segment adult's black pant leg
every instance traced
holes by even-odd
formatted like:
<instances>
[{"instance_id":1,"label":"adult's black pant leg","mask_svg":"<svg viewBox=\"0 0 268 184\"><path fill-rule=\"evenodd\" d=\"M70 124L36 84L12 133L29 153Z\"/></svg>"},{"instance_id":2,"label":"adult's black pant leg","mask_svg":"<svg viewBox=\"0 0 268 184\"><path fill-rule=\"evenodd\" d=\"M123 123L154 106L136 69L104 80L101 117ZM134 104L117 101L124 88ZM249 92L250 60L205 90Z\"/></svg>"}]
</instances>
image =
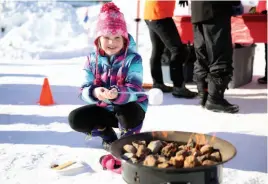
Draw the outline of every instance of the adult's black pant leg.
<instances>
[{"instance_id":1,"label":"adult's black pant leg","mask_svg":"<svg viewBox=\"0 0 268 184\"><path fill-rule=\"evenodd\" d=\"M98 128L113 127L118 127L118 121L114 113L111 112L106 109L103 108L95 105L87 105L78 108L72 111L69 115L68 120L69 118L69 123L72 129L76 131L86 133L90 133L94 128Z\"/></svg>"},{"instance_id":2,"label":"adult's black pant leg","mask_svg":"<svg viewBox=\"0 0 268 184\"><path fill-rule=\"evenodd\" d=\"M204 37L206 42L206 49L208 54L209 62L209 68L211 75L228 76L232 76L233 72L233 68L232 66L233 58L232 60L233 54L232 42L231 29L231 17L219 17L207 22L203 24Z\"/></svg>"},{"instance_id":3,"label":"adult's black pant leg","mask_svg":"<svg viewBox=\"0 0 268 184\"><path fill-rule=\"evenodd\" d=\"M183 63L189 54L185 48L183 47L181 39L176 26L173 19L171 18L166 18L164 19L159 20L155 21L152 21L154 25L153 28L154 32L158 35L164 44L166 48L170 51L171 55L170 60L170 77L175 87L182 87L183 81L184 83L183 70Z\"/></svg>"},{"instance_id":4,"label":"adult's black pant leg","mask_svg":"<svg viewBox=\"0 0 268 184\"><path fill-rule=\"evenodd\" d=\"M208 57L210 62L209 65L209 69L210 71L208 77L208 97L205 106L208 110L219 112L235 113L239 111L239 105L230 104L227 100L224 99L224 94L229 82L230 82L233 71L232 62L233 62L232 57L233 53L231 31L231 17L227 17L221 16L223 17L218 17L210 21L203 24L204 35L206 42L206 48L208 52Z\"/></svg>"},{"instance_id":5,"label":"adult's black pant leg","mask_svg":"<svg viewBox=\"0 0 268 184\"><path fill-rule=\"evenodd\" d=\"M194 78L196 81L205 80L209 71L208 65L209 67L209 61L207 52L206 48L206 44L204 36L203 26L202 23L195 23L197 24L193 24L194 42L194 46L196 57L196 61L194 64Z\"/></svg>"},{"instance_id":6,"label":"adult's black pant leg","mask_svg":"<svg viewBox=\"0 0 268 184\"><path fill-rule=\"evenodd\" d=\"M131 129L136 127L140 125L143 121L145 117L145 113L143 109L135 102L131 102L126 104L118 106L115 106L116 117L117 117L119 122L124 129Z\"/></svg>"},{"instance_id":7,"label":"adult's black pant leg","mask_svg":"<svg viewBox=\"0 0 268 184\"><path fill-rule=\"evenodd\" d=\"M159 36L155 32L154 26L154 21L147 21L147 20L145 21L149 30L149 34L152 46L152 49L150 61L150 66L151 74L153 81L154 84L164 84L163 79L162 68L161 57L164 51L165 46L164 45Z\"/></svg>"},{"instance_id":8,"label":"adult's black pant leg","mask_svg":"<svg viewBox=\"0 0 268 184\"><path fill-rule=\"evenodd\" d=\"M205 105L208 96L207 87L208 89L208 84L206 80L209 71L208 64L209 66L209 61L206 48L206 44L204 36L203 26L202 23L195 23L194 25L193 23L194 42L194 46L196 57L196 61L194 64L194 79L196 83L199 97L200 97L200 105L203 106Z\"/></svg>"}]
</instances>

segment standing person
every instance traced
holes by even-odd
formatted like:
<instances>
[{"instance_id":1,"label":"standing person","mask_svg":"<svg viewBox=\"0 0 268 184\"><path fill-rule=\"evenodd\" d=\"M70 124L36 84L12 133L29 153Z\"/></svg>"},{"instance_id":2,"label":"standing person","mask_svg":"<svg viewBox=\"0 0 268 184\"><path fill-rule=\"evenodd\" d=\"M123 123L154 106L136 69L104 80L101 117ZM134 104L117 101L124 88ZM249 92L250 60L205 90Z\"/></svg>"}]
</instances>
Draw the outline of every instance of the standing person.
<instances>
[{"instance_id":1,"label":"standing person","mask_svg":"<svg viewBox=\"0 0 268 184\"><path fill-rule=\"evenodd\" d=\"M267 43L263 44L265 45L265 71L264 75L265 73L264 77L259 78L258 81L259 84L267 84ZM266 15L267 13L266 0L261 0L260 2L259 0L258 6L257 4L256 11L259 13L264 14Z\"/></svg>"},{"instance_id":2,"label":"standing person","mask_svg":"<svg viewBox=\"0 0 268 184\"><path fill-rule=\"evenodd\" d=\"M228 84L231 80L233 72L232 61L233 53L231 31L231 25L232 7L240 5L240 1L191 1L191 20L193 25L194 39L194 46L197 59L194 70L194 77L197 83L198 92L201 99L201 105L207 109L212 111L221 112L235 113L239 111L239 106L231 104L224 98L224 91L228 88Z\"/></svg>"},{"instance_id":3,"label":"standing person","mask_svg":"<svg viewBox=\"0 0 268 184\"><path fill-rule=\"evenodd\" d=\"M176 26L173 19L172 19L176 1L174 0L167 1L157 0L145 0L144 19L149 29L149 32L152 45L152 51L150 61L150 65L151 73L153 80L153 87L161 89L164 92L172 92L173 96L181 98L193 98L198 94L189 90L184 86L183 65L189 54L187 48L183 45L179 34ZM165 47L169 50L171 54L169 68L170 66L170 77L173 83L173 88L169 87L164 84L162 72L161 61L161 57L163 53Z\"/></svg>"},{"instance_id":4,"label":"standing person","mask_svg":"<svg viewBox=\"0 0 268 184\"><path fill-rule=\"evenodd\" d=\"M81 88L81 97L88 105L80 107L72 111L69 115L69 124L73 130L94 136L100 136L103 140L103 145L104 149L109 150L111 143L118 138L113 128L119 128L121 132L121 136L131 135L140 131L142 127L148 105L148 100L146 95L142 94L120 93L118 92L140 92L145 90L142 88L143 76L143 69L141 56L135 52L136 45L131 35L127 31L126 23L123 15L115 4L111 2L103 5L98 18L95 43L96 51L91 53L88 57L88 60L85 65L84 72L85 76L84 83Z\"/></svg>"},{"instance_id":5,"label":"standing person","mask_svg":"<svg viewBox=\"0 0 268 184\"><path fill-rule=\"evenodd\" d=\"M267 84L267 43L264 44L265 48L264 47L265 51L265 70L264 77L259 78L258 81L259 84Z\"/></svg>"}]
</instances>

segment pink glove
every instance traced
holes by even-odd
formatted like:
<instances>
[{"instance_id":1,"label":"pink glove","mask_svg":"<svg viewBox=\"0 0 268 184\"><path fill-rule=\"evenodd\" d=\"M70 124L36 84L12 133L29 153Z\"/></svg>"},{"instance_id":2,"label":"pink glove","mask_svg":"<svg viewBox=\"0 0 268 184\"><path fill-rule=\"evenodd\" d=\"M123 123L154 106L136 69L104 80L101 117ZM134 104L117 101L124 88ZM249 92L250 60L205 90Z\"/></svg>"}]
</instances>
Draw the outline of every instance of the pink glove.
<instances>
[{"instance_id":1,"label":"pink glove","mask_svg":"<svg viewBox=\"0 0 268 184\"><path fill-rule=\"evenodd\" d=\"M103 155L100 159L100 163L105 171L107 169L118 174L121 174L122 170L121 165L121 161L117 159L110 154L106 155Z\"/></svg>"}]
</instances>

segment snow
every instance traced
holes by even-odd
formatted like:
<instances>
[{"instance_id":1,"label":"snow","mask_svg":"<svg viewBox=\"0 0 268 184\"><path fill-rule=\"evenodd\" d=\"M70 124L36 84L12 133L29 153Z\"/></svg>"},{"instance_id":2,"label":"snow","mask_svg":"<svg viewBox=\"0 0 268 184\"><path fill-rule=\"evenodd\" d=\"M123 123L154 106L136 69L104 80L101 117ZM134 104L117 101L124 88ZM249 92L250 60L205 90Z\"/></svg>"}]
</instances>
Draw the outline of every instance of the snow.
<instances>
[{"instance_id":1,"label":"snow","mask_svg":"<svg viewBox=\"0 0 268 184\"><path fill-rule=\"evenodd\" d=\"M84 104L77 96L81 82L81 69L85 61L84 55L91 51L94 34L94 25L100 5L89 6L89 23L83 23L86 7L74 8L67 4L51 1L28 2L24 5L22 2L8 1L8 3L0 3L0 27L6 27L6 32L0 36L0 158L0 183L7 184L23 184L27 183L50 184L62 182L69 184L86 182L97 183L123 184L124 182L121 176L102 169L98 162L100 156L107 153L101 147L101 141L98 137L85 142L85 135L73 131L68 125L68 115L70 111ZM231 89L226 92L226 97L230 102L239 104L241 111L237 114L226 114L209 112L197 106L198 100L175 99L169 94L165 94L163 104L159 106L150 106L148 110L142 131L163 130L175 130L215 134L219 137L229 141L236 146L238 152L236 157L224 166L223 184L264 184L268 183L267 171L267 85L258 85L256 79L264 74L264 44L258 44L255 57L253 82L237 89ZM149 70L149 61L151 46L147 29L145 24L142 20L139 27L139 49L144 61L144 82L151 82ZM48 168L52 162L65 162L71 160L87 162L88 166L85 170L70 176L63 176ZM130 32L135 38L136 24L133 20L136 16L135 1L115 0L124 13L130 13L126 17ZM45 76L48 77L56 105L45 107L37 104ZM170 83L168 72L165 72L165 82ZM190 84L186 86L196 91L196 87ZM164 71L168 71L165 66Z\"/></svg>"},{"instance_id":2,"label":"snow","mask_svg":"<svg viewBox=\"0 0 268 184\"><path fill-rule=\"evenodd\" d=\"M62 57L62 55L67 55L70 57L71 52L73 57L78 56L82 54L86 54L89 49L87 33L82 24L78 19L76 11L71 5L63 3L51 1L25 2L10 1L6 3L1 3L2 8L0 26L5 27L6 32L0 42L1 57L26 58L24 57L32 58L49 59L53 57ZM74 49L77 53L73 53Z\"/></svg>"}]
</instances>

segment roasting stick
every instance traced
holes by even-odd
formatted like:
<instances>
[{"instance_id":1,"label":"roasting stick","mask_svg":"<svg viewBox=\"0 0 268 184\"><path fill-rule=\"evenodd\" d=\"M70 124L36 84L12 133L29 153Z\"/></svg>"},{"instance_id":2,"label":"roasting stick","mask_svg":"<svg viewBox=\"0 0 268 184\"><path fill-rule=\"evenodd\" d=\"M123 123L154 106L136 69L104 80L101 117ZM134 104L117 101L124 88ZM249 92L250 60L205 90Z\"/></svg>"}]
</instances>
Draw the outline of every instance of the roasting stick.
<instances>
[{"instance_id":1,"label":"roasting stick","mask_svg":"<svg viewBox=\"0 0 268 184\"><path fill-rule=\"evenodd\" d=\"M55 167L52 166L51 168L55 170L61 170L66 168L76 163L75 161L69 161L63 164L54 166Z\"/></svg>"},{"instance_id":2,"label":"roasting stick","mask_svg":"<svg viewBox=\"0 0 268 184\"><path fill-rule=\"evenodd\" d=\"M158 105L162 104L163 100L163 93L160 89L154 88L151 89L147 92L116 92L114 93L123 94L144 94L148 96L149 104L154 105Z\"/></svg>"},{"instance_id":3,"label":"roasting stick","mask_svg":"<svg viewBox=\"0 0 268 184\"><path fill-rule=\"evenodd\" d=\"M117 92L113 92L119 94L144 94L148 96L148 98L149 104L154 105L158 105L162 104L163 100L163 93L160 89L156 88L153 88L151 89L147 92L119 92L121 91ZM104 93L104 90L103 91Z\"/></svg>"},{"instance_id":4,"label":"roasting stick","mask_svg":"<svg viewBox=\"0 0 268 184\"><path fill-rule=\"evenodd\" d=\"M158 95L163 93L162 92L162 91L156 88L153 88L147 92L142 91L144 92L116 92L114 93L123 94L140 94L151 95L153 93L157 93Z\"/></svg>"},{"instance_id":5,"label":"roasting stick","mask_svg":"<svg viewBox=\"0 0 268 184\"><path fill-rule=\"evenodd\" d=\"M118 92L118 94L143 94L148 95L148 92Z\"/></svg>"},{"instance_id":6,"label":"roasting stick","mask_svg":"<svg viewBox=\"0 0 268 184\"><path fill-rule=\"evenodd\" d=\"M114 92L112 93L119 94L143 94L148 95L148 92Z\"/></svg>"}]
</instances>

